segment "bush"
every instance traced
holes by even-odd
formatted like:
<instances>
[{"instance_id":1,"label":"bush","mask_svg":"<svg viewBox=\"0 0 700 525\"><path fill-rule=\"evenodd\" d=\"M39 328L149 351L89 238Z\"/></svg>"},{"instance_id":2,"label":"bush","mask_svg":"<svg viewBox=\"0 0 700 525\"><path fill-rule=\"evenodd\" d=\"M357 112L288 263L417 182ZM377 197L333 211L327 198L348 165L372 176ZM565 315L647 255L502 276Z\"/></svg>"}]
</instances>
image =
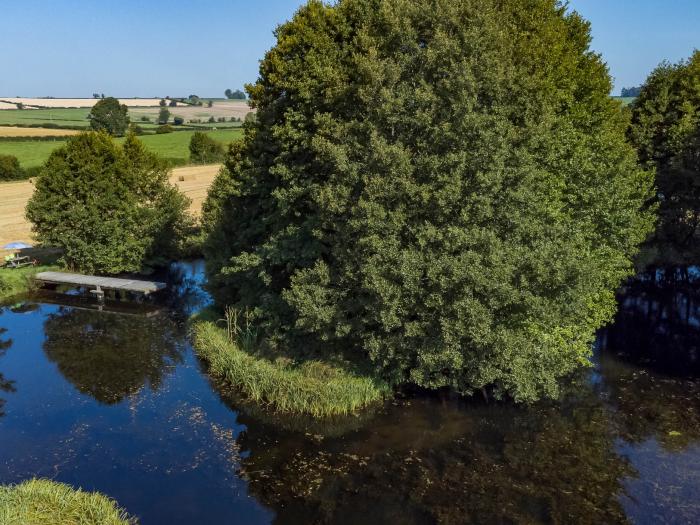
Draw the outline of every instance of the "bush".
<instances>
[{"instance_id":1,"label":"bush","mask_svg":"<svg viewBox=\"0 0 700 525\"><path fill-rule=\"evenodd\" d=\"M362 408L379 401L389 392L387 386L368 378L355 375L345 370L316 361L307 362L297 365L272 361L252 355L240 348L239 344L228 339L226 331L207 321L195 321L194 326L194 346L199 356L207 361L213 374L225 379L253 401L270 405L278 411L312 415L319 418L353 413Z\"/></svg>"},{"instance_id":2,"label":"bush","mask_svg":"<svg viewBox=\"0 0 700 525\"><path fill-rule=\"evenodd\" d=\"M184 123L184 118L177 116L173 118L173 124L177 126L185 124Z\"/></svg>"},{"instance_id":3,"label":"bush","mask_svg":"<svg viewBox=\"0 0 700 525\"><path fill-rule=\"evenodd\" d=\"M151 120L148 116L144 115L145 116L141 116L140 120L142 121L140 122L151 122Z\"/></svg>"},{"instance_id":4,"label":"bush","mask_svg":"<svg viewBox=\"0 0 700 525\"><path fill-rule=\"evenodd\" d=\"M216 121L215 117L211 116L210 116L208 120L209 123L215 123Z\"/></svg>"},{"instance_id":5,"label":"bush","mask_svg":"<svg viewBox=\"0 0 700 525\"><path fill-rule=\"evenodd\" d=\"M126 525L135 524L136 520L129 517L125 511L119 507L115 501L97 492L89 493L74 489L68 485L48 480L33 479L17 485L0 486L0 524L63 525Z\"/></svg>"},{"instance_id":6,"label":"bush","mask_svg":"<svg viewBox=\"0 0 700 525\"><path fill-rule=\"evenodd\" d=\"M223 159L224 153L224 149L222 145L204 133L198 131L193 134L191 138L189 147L190 153L190 159L192 163L205 164L219 162Z\"/></svg>"},{"instance_id":7,"label":"bush","mask_svg":"<svg viewBox=\"0 0 700 525\"><path fill-rule=\"evenodd\" d=\"M15 156L0 154L0 181L7 181L20 180L26 178L25 172L21 168L18 160Z\"/></svg>"},{"instance_id":8,"label":"bush","mask_svg":"<svg viewBox=\"0 0 700 525\"><path fill-rule=\"evenodd\" d=\"M174 130L172 126L168 124L166 124L156 128L155 131L156 134L163 134L172 133Z\"/></svg>"},{"instance_id":9,"label":"bush","mask_svg":"<svg viewBox=\"0 0 700 525\"><path fill-rule=\"evenodd\" d=\"M167 108L163 107L160 108L157 120L157 123L162 125L167 124L168 121L170 117L170 112Z\"/></svg>"},{"instance_id":10,"label":"bush","mask_svg":"<svg viewBox=\"0 0 700 525\"><path fill-rule=\"evenodd\" d=\"M169 169L158 157L147 151L133 134L129 134L123 146L116 144L107 134L90 132L73 137L51 154L35 184L35 191L26 208L26 216L33 224L37 240L43 244L62 248L64 261L70 267L80 271L112 274L137 271L156 262L176 256L180 231L189 224L186 212L189 200L168 182Z\"/></svg>"},{"instance_id":11,"label":"bush","mask_svg":"<svg viewBox=\"0 0 700 525\"><path fill-rule=\"evenodd\" d=\"M653 224L653 209L644 208L652 193L652 174L637 167L635 153L625 140L625 123L619 103L608 97L613 84L600 57L590 50L589 24L554 0L515 0L485 3L474 0L426 3L419 0L382 0L382 9L369 8L367 0L341 0L332 4L309 2L276 31L277 43L261 63L259 81L248 89L259 118L247 117L245 143L230 148L226 166L211 190L203 220L209 234L206 250L209 286L219 304L252 309L269 345L287 352L326 356L338 353L369 361L390 383L409 383L432 389L449 387L466 394L479 390L524 401L558 395L559 380L589 361L595 331L614 316L616 287L633 271L632 259Z\"/></svg>"},{"instance_id":12,"label":"bush","mask_svg":"<svg viewBox=\"0 0 700 525\"><path fill-rule=\"evenodd\" d=\"M94 105L90 112L89 116L91 129L98 131L105 131L113 136L122 136L126 133L129 123L128 109L126 105L120 104L116 98L112 97L108 97L100 100Z\"/></svg>"}]
</instances>

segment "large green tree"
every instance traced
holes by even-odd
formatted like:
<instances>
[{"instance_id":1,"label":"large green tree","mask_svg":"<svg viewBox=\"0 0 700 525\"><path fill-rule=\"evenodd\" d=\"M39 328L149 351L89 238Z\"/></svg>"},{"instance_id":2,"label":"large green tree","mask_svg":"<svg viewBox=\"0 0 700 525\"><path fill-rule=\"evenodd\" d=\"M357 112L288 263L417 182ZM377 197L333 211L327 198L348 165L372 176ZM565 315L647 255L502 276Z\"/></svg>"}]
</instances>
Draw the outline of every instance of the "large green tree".
<instances>
[{"instance_id":1,"label":"large green tree","mask_svg":"<svg viewBox=\"0 0 700 525\"><path fill-rule=\"evenodd\" d=\"M71 268L91 272L115 273L140 270L144 265L155 264L175 255L180 231L188 225L187 208L189 200L168 182L169 169L166 163L145 149L143 145L133 134L129 134L121 147L105 133L88 132L69 139L66 144L53 152L43 167L37 180L34 194L27 206L26 213L40 242L63 248L63 258Z\"/></svg>"},{"instance_id":2,"label":"large green tree","mask_svg":"<svg viewBox=\"0 0 700 525\"><path fill-rule=\"evenodd\" d=\"M632 141L638 149L641 162L657 170L657 180L660 221L655 240L664 251L672 250L682 257L690 256L689 262L697 262L697 236L700 225L700 51L696 51L690 59L676 64L663 63L649 76L632 110L632 122L629 134Z\"/></svg>"},{"instance_id":3,"label":"large green tree","mask_svg":"<svg viewBox=\"0 0 700 525\"><path fill-rule=\"evenodd\" d=\"M120 104L118 98L110 97L100 99L90 111L89 117L91 129L98 131L105 131L111 135L116 136L122 136L126 133L129 123L128 109L126 105Z\"/></svg>"},{"instance_id":4,"label":"large green tree","mask_svg":"<svg viewBox=\"0 0 700 525\"><path fill-rule=\"evenodd\" d=\"M651 194L652 175L637 166L634 150L625 142L625 121L618 103L610 99L611 80L602 59L590 50L590 25L557 0L342 0L331 6L312 0L276 31L277 43L261 63L259 81L247 89L258 119L247 124L244 144L232 147L226 165L206 204L204 222L210 234L206 251L212 291L219 303L253 307L270 344L289 350L341 352L368 360L388 379L433 388L449 386L467 394L483 387L524 401L558 394L558 379L588 361L594 332L614 314L616 286L632 271L631 259L653 224L653 211L644 207Z\"/></svg>"}]
</instances>

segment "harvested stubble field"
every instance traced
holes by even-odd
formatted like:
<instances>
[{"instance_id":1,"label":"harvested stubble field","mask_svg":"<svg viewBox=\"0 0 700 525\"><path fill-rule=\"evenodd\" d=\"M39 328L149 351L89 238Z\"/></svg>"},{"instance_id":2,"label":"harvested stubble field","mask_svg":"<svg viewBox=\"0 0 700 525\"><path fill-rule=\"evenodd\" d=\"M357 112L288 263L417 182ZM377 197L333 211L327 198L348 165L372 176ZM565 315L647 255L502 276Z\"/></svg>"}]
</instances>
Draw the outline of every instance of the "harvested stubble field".
<instances>
[{"instance_id":1,"label":"harvested stubble field","mask_svg":"<svg viewBox=\"0 0 700 525\"><path fill-rule=\"evenodd\" d=\"M17 102L29 107L62 108L91 108L101 99L91 98L44 98L14 97L0 97L0 101L10 104L16 109ZM130 107L141 107L158 106L160 98L119 98L120 102Z\"/></svg>"},{"instance_id":2,"label":"harvested stubble field","mask_svg":"<svg viewBox=\"0 0 700 525\"><path fill-rule=\"evenodd\" d=\"M24 218L24 209L34 190L33 184L29 181L0 183L0 247L10 242L17 241L32 243L31 224ZM220 165L208 165L204 166L194 166L174 169L170 180L184 193L193 200L189 211L196 216L199 215L209 187L220 169ZM4 255L4 251L0 249L0 255Z\"/></svg>"},{"instance_id":3,"label":"harvested stubble field","mask_svg":"<svg viewBox=\"0 0 700 525\"><path fill-rule=\"evenodd\" d=\"M205 106L191 106L179 104L175 107L168 107L172 117L177 116L184 118L186 123L193 119L200 119L205 123L209 117L219 118L223 117L228 120L232 117L236 117L243 120L248 113L252 111L247 102L243 101L221 100L214 100L211 108ZM153 120L157 117L160 108L130 108L129 113L133 122L139 122L140 116L147 116Z\"/></svg>"},{"instance_id":4,"label":"harvested stubble field","mask_svg":"<svg viewBox=\"0 0 700 525\"><path fill-rule=\"evenodd\" d=\"M72 130L48 128L27 128L8 126L0 126L0 137L15 137L19 138L32 137L62 137L74 135L80 132L77 130Z\"/></svg>"}]
</instances>

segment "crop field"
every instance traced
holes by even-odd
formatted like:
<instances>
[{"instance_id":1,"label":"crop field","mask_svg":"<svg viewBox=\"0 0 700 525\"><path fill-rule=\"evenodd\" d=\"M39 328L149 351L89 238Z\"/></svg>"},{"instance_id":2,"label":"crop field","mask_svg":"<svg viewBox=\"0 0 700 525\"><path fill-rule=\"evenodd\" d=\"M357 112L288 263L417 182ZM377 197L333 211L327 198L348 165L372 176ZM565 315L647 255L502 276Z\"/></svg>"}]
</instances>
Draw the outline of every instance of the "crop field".
<instances>
[{"instance_id":1,"label":"crop field","mask_svg":"<svg viewBox=\"0 0 700 525\"><path fill-rule=\"evenodd\" d=\"M59 129L49 128L28 128L8 126L0 126L0 137L64 137L77 134L78 130Z\"/></svg>"},{"instance_id":2,"label":"crop field","mask_svg":"<svg viewBox=\"0 0 700 525\"><path fill-rule=\"evenodd\" d=\"M27 202L34 191L34 187L30 181L0 183L0 225L0 246L16 241L32 243L31 226L24 217L24 210ZM209 187L220 169L220 165L208 165L204 166L193 166L174 169L170 180L185 194L192 199L190 212L195 215L199 214ZM0 255L4 254L0 249Z\"/></svg>"},{"instance_id":3,"label":"crop field","mask_svg":"<svg viewBox=\"0 0 700 525\"><path fill-rule=\"evenodd\" d=\"M22 125L26 126L33 125L51 124L52 126L89 127L88 117L90 110L89 108L70 108L48 109L29 109L19 110L13 107L13 109L8 109L0 110L0 125Z\"/></svg>"},{"instance_id":4,"label":"crop field","mask_svg":"<svg viewBox=\"0 0 700 525\"><path fill-rule=\"evenodd\" d=\"M172 117L179 116L183 118L188 125L191 119L200 119L204 125L210 117L218 118L222 117L229 121L231 117L240 118L242 121L248 113L252 111L246 101L218 100L213 100L213 106L210 108L206 106L197 106L179 105L175 107L168 107ZM139 123L140 117L146 116L153 120L157 117L160 108L130 108L129 112L132 122ZM228 122L224 123L209 124L207 125L221 127L239 125L234 123Z\"/></svg>"},{"instance_id":5,"label":"crop field","mask_svg":"<svg viewBox=\"0 0 700 525\"><path fill-rule=\"evenodd\" d=\"M0 141L0 154L13 155L17 157L22 167L27 168L38 166L45 162L53 150L65 143L65 139L58 138L54 140L10 140ZM189 156L189 142L194 131L177 131L168 134L152 135L146 135L139 137L148 149L163 157L178 163L187 163ZM214 139L225 144L242 137L242 129L228 129L224 130L207 131L205 133Z\"/></svg>"},{"instance_id":6,"label":"crop field","mask_svg":"<svg viewBox=\"0 0 700 525\"><path fill-rule=\"evenodd\" d=\"M20 102L26 106L30 106L50 108L90 108L96 104L100 99L92 98L42 98L20 97L0 97L0 101L15 105ZM130 107L158 106L160 98L119 98L120 102Z\"/></svg>"}]
</instances>

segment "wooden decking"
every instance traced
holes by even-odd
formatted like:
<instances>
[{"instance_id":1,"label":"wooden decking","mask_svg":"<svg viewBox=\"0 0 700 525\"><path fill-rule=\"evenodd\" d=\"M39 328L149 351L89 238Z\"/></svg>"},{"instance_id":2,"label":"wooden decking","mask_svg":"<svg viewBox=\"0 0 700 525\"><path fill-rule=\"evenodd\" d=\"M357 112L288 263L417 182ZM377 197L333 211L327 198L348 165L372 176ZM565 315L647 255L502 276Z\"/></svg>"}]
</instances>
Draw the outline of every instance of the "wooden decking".
<instances>
[{"instance_id":1,"label":"wooden decking","mask_svg":"<svg viewBox=\"0 0 700 525\"><path fill-rule=\"evenodd\" d=\"M101 294L106 290L113 290L140 293L147 295L166 288L166 284L161 282L104 277L58 272L42 272L35 275L35 279L44 283L62 285L70 285L82 287L92 288L95 293Z\"/></svg>"}]
</instances>

